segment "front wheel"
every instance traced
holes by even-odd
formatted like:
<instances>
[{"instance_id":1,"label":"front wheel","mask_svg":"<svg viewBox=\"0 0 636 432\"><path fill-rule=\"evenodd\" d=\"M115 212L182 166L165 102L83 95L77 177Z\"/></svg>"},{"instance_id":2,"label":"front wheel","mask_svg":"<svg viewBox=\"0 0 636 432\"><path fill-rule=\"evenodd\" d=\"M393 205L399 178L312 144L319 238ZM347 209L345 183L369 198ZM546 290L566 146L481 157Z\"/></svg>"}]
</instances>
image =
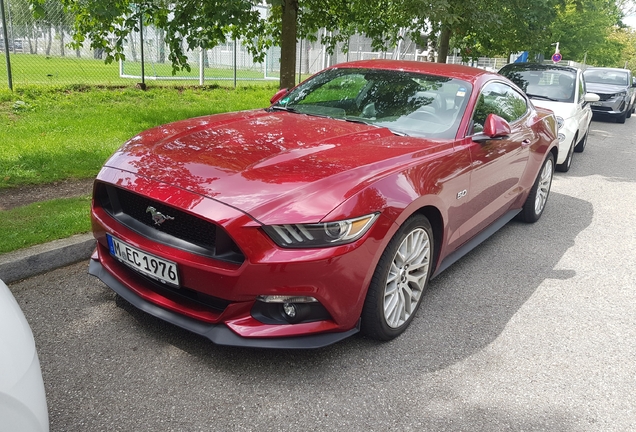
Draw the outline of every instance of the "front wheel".
<instances>
[{"instance_id":1,"label":"front wheel","mask_svg":"<svg viewBox=\"0 0 636 432\"><path fill-rule=\"evenodd\" d=\"M525 222L533 223L539 220L544 210L549 195L554 171L554 156L549 152L525 202L519 215L520 219Z\"/></svg>"},{"instance_id":2,"label":"front wheel","mask_svg":"<svg viewBox=\"0 0 636 432\"><path fill-rule=\"evenodd\" d=\"M434 240L431 226L427 218L421 215L415 215L408 219L391 240L380 258L371 281L363 309L361 326L362 332L373 339L382 340L390 340L398 336L408 327L420 305L430 277L434 247Z\"/></svg>"},{"instance_id":3,"label":"front wheel","mask_svg":"<svg viewBox=\"0 0 636 432\"><path fill-rule=\"evenodd\" d=\"M588 138L589 132L589 125L588 128L585 133L583 137L576 145L574 149L575 152L582 153L584 150L586 146Z\"/></svg>"},{"instance_id":4,"label":"front wheel","mask_svg":"<svg viewBox=\"0 0 636 432\"><path fill-rule=\"evenodd\" d=\"M576 137L575 137L569 147L568 152L566 158L562 164L558 164L556 167L557 170L561 172L568 172L571 167L573 156L576 139Z\"/></svg>"}]
</instances>

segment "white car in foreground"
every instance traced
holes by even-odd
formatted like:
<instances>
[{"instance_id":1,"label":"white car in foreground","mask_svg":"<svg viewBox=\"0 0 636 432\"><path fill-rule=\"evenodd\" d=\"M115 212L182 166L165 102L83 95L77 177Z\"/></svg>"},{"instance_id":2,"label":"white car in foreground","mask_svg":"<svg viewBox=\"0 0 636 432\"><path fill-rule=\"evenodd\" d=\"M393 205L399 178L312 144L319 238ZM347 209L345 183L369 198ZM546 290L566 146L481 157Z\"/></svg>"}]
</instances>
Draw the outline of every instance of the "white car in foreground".
<instances>
[{"instance_id":1,"label":"white car in foreground","mask_svg":"<svg viewBox=\"0 0 636 432\"><path fill-rule=\"evenodd\" d=\"M592 93L587 93L582 71L576 68L551 64L525 63L512 63L503 67L499 72L511 80L523 90L536 106L549 109L555 113L559 126L559 148L556 169L566 173L571 167L574 152L583 152L586 146L592 114L590 103L598 101L599 95Z\"/></svg>"},{"instance_id":2,"label":"white car in foreground","mask_svg":"<svg viewBox=\"0 0 636 432\"><path fill-rule=\"evenodd\" d=\"M32 332L18 304L7 286L0 279L0 432L45 432L49 431L48 413L44 387L39 361Z\"/></svg>"}]
</instances>

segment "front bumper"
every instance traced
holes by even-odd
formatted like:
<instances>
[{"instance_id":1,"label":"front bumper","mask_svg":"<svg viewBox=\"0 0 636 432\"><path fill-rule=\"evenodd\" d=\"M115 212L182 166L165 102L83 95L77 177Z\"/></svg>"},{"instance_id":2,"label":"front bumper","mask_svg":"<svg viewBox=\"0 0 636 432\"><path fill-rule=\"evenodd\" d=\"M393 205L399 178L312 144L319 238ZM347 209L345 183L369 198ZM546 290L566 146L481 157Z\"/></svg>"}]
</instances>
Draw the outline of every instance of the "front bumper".
<instances>
[{"instance_id":1,"label":"front bumper","mask_svg":"<svg viewBox=\"0 0 636 432\"><path fill-rule=\"evenodd\" d=\"M142 311L194 333L202 336L219 345L255 348L298 349L311 349L324 347L338 342L359 332L360 326L360 319L353 329L341 332L325 333L304 336L273 338L248 338L239 336L224 324L212 324L196 320L160 307L142 298L130 290L109 273L97 259L91 259L88 272L99 279L128 302Z\"/></svg>"},{"instance_id":2,"label":"front bumper","mask_svg":"<svg viewBox=\"0 0 636 432\"><path fill-rule=\"evenodd\" d=\"M558 132L559 138L563 135L563 139L559 139L559 144L558 155L556 162L556 164L560 164L564 163L570 150L571 146L576 145L575 141L575 136L578 131L578 121L573 117L565 120L562 128Z\"/></svg>"},{"instance_id":3,"label":"front bumper","mask_svg":"<svg viewBox=\"0 0 636 432\"><path fill-rule=\"evenodd\" d=\"M593 113L602 115L617 116L622 115L627 109L627 101L624 99L613 99L611 100L602 101L591 104L591 108Z\"/></svg>"}]
</instances>

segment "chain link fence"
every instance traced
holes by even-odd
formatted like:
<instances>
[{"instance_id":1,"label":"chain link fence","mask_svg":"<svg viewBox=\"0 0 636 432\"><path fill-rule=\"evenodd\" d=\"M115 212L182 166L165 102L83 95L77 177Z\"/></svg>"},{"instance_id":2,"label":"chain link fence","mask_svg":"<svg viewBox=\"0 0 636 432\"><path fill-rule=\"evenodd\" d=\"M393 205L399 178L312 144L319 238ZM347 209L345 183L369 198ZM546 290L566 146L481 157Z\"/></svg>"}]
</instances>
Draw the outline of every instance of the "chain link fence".
<instances>
[{"instance_id":1,"label":"chain link fence","mask_svg":"<svg viewBox=\"0 0 636 432\"><path fill-rule=\"evenodd\" d=\"M35 19L30 10L28 0L4 0L5 16L0 33L0 54L5 58L5 45L9 48L9 62L0 65L0 80L9 82L9 74L14 85L19 86L48 84L53 85L79 84L100 85L124 85L149 80L164 84L174 83L200 85L232 82L235 86L238 81L261 81L278 80L280 73L280 47L269 48L262 63L255 62L240 40L229 40L224 44L211 49L187 51L190 71L181 70L173 74L162 30L146 26L142 33L132 33L124 47L125 60L118 63L104 64L104 51L91 49L88 43L78 49L70 48L72 16L65 12L59 0L48 0L45 5L43 18ZM408 40L403 41L390 52L374 52L368 39L361 36L353 36L348 43L348 52L342 43L330 54L320 42L300 41L297 47L297 71L299 80L328 66L345 61L375 58L423 59L414 43ZM7 44L3 36L6 30Z\"/></svg>"},{"instance_id":2,"label":"chain link fence","mask_svg":"<svg viewBox=\"0 0 636 432\"><path fill-rule=\"evenodd\" d=\"M0 81L12 81L15 86L84 84L93 85L127 85L148 80L167 85L176 84L206 85L216 83L236 85L238 81L263 81L278 80L280 75L280 48L276 47L269 49L263 62L255 62L240 40L230 40L212 49L187 50L190 71L181 70L173 74L163 30L152 27L144 27L143 33L132 33L124 46L125 60L118 63L104 64L104 51L91 49L88 43L78 49L70 48L72 17L64 11L60 0L46 0L43 18L35 19L30 10L28 0L4 0L5 17L0 34L0 54L6 58L4 46L8 47L9 61L0 65ZM433 61L426 51L422 52L415 42L405 37L392 50L384 52L373 51L370 39L355 34L344 44L339 44L330 54L320 42L300 41L297 45L297 61L296 68L299 81L328 66L347 61L379 58ZM506 59L478 59L472 65L496 71L506 63ZM462 58L450 57L448 63L460 63ZM330 34L321 31L317 39ZM3 35L7 35L6 44Z\"/></svg>"}]
</instances>

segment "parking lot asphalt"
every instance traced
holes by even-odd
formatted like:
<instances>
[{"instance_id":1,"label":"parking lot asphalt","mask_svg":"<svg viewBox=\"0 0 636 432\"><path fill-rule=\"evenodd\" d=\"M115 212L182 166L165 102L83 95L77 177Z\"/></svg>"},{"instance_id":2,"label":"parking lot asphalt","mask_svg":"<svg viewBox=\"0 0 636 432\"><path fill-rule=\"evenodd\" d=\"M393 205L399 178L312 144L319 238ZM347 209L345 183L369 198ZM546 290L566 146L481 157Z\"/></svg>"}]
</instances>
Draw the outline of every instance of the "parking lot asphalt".
<instances>
[{"instance_id":1,"label":"parking lot asphalt","mask_svg":"<svg viewBox=\"0 0 636 432\"><path fill-rule=\"evenodd\" d=\"M43 244L0 255L0 277L6 284L50 271L57 268L72 264L79 261L87 260L95 247L95 240L91 233L77 235Z\"/></svg>"},{"instance_id":2,"label":"parking lot asphalt","mask_svg":"<svg viewBox=\"0 0 636 432\"><path fill-rule=\"evenodd\" d=\"M636 169L636 117L623 124L595 120L586 152L575 155L571 172L556 174L546 213L537 224L511 223L433 280L411 327L399 339L381 344L356 336L322 350L304 351L249 350L215 346L198 336L154 318L127 304L86 272L85 261L9 285L32 327L41 363L49 407L51 431L297 431L345 430L350 431L564 431L607 432L636 430L636 364L633 359L636 352L636 260Z\"/></svg>"}]
</instances>

